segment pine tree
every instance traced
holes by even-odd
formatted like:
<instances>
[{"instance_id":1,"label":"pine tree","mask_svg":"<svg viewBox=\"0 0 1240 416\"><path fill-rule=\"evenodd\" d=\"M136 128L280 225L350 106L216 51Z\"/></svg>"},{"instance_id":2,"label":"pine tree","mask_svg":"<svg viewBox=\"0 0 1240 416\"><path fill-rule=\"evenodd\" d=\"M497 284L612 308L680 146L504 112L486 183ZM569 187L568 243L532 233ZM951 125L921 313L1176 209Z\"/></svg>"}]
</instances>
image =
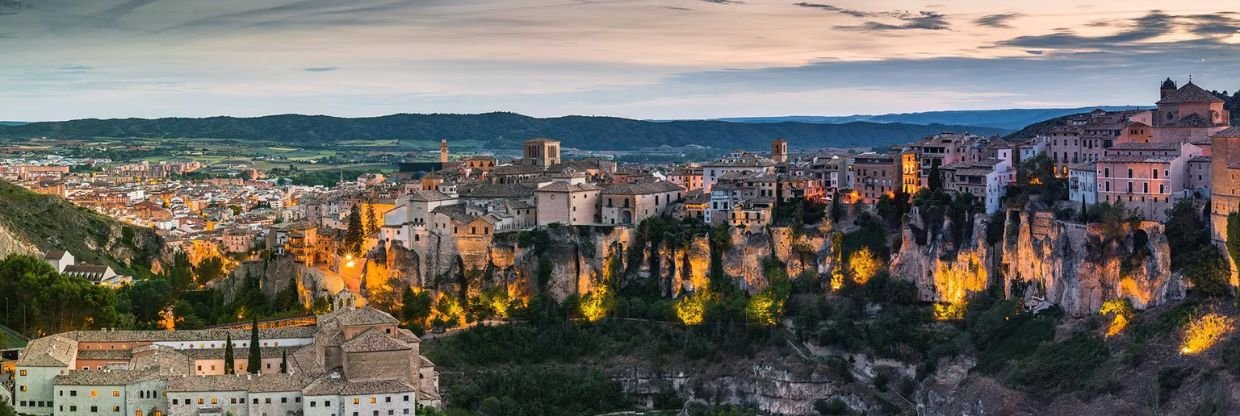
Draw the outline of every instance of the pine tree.
<instances>
[{"instance_id":1,"label":"pine tree","mask_svg":"<svg viewBox=\"0 0 1240 416\"><path fill-rule=\"evenodd\" d=\"M367 215L365 228L367 236L375 233L379 231L378 220L376 214L374 210L374 206L372 202L367 202Z\"/></svg>"},{"instance_id":2,"label":"pine tree","mask_svg":"<svg viewBox=\"0 0 1240 416\"><path fill-rule=\"evenodd\" d=\"M226 337L226 343L224 357L224 373L230 375L235 373L235 362L233 346L230 333Z\"/></svg>"},{"instance_id":3,"label":"pine tree","mask_svg":"<svg viewBox=\"0 0 1240 416\"><path fill-rule=\"evenodd\" d=\"M286 351L282 351L282 358L280 366L280 372L283 374L287 374L288 372L287 357L287 353Z\"/></svg>"},{"instance_id":4,"label":"pine tree","mask_svg":"<svg viewBox=\"0 0 1240 416\"><path fill-rule=\"evenodd\" d=\"M261 353L259 345L259 336L257 315L255 316L252 323L250 344L249 349L249 355L247 363L247 371L251 374L258 374L261 370Z\"/></svg>"},{"instance_id":5,"label":"pine tree","mask_svg":"<svg viewBox=\"0 0 1240 416\"><path fill-rule=\"evenodd\" d=\"M928 187L932 193L933 192L940 191L942 188L942 176L940 171L937 165L931 167L931 169L928 175Z\"/></svg>"},{"instance_id":6,"label":"pine tree","mask_svg":"<svg viewBox=\"0 0 1240 416\"><path fill-rule=\"evenodd\" d=\"M354 255L359 255L362 247L365 235L360 210L359 204L354 204L350 211L348 218L347 227L345 234L344 246L346 253Z\"/></svg>"},{"instance_id":7,"label":"pine tree","mask_svg":"<svg viewBox=\"0 0 1240 416\"><path fill-rule=\"evenodd\" d=\"M841 195L837 189L834 193L830 210L830 219L833 223L840 221L843 214L843 211L840 200Z\"/></svg>"}]
</instances>

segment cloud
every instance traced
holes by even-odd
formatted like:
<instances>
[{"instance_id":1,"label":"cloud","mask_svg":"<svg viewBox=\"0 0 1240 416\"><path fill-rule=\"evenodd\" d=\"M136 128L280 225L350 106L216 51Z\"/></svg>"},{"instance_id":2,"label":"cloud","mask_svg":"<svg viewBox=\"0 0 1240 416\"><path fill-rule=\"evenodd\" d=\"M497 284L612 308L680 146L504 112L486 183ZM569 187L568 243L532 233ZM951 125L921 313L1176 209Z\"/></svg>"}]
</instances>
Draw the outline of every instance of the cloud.
<instances>
[{"instance_id":1,"label":"cloud","mask_svg":"<svg viewBox=\"0 0 1240 416\"><path fill-rule=\"evenodd\" d=\"M999 28L1009 28L1013 27L1008 23L1012 20L1024 16L1020 13L1009 12L1007 13L993 14L981 17L975 20L974 23L980 26Z\"/></svg>"},{"instance_id":2,"label":"cloud","mask_svg":"<svg viewBox=\"0 0 1240 416\"><path fill-rule=\"evenodd\" d=\"M338 70L340 67L331 66L329 67L311 67L303 68L303 71L308 72L330 72Z\"/></svg>"},{"instance_id":3,"label":"cloud","mask_svg":"<svg viewBox=\"0 0 1240 416\"><path fill-rule=\"evenodd\" d=\"M896 19L898 23L892 23L877 21L868 21L858 25L844 25L836 26L835 29L848 30L877 31L921 29L926 30L949 30L949 24L942 13L931 11L922 11L916 14L906 11L882 11L876 12L845 8L828 4L820 3L799 2L793 4L801 7L821 10L859 18L876 19Z\"/></svg>"},{"instance_id":4,"label":"cloud","mask_svg":"<svg viewBox=\"0 0 1240 416\"><path fill-rule=\"evenodd\" d=\"M872 17L876 16L872 13L851 9L847 9L832 5L826 4L801 2L794 5L807 8L814 8L838 13L860 18L868 17Z\"/></svg>"},{"instance_id":5,"label":"cloud","mask_svg":"<svg viewBox=\"0 0 1240 416\"><path fill-rule=\"evenodd\" d=\"M0 0L0 15L7 15L19 13L24 9L29 8L29 5L22 0Z\"/></svg>"},{"instance_id":6,"label":"cloud","mask_svg":"<svg viewBox=\"0 0 1240 416\"><path fill-rule=\"evenodd\" d=\"M727 5L744 4L744 2L743 1L733 0L702 0L702 1L710 3Z\"/></svg>"},{"instance_id":7,"label":"cloud","mask_svg":"<svg viewBox=\"0 0 1240 416\"><path fill-rule=\"evenodd\" d=\"M1025 48L1050 49L1108 49L1132 47L1153 41L1162 36L1185 31L1203 38L1218 38L1227 37L1240 32L1240 19L1233 17L1234 13L1227 12L1210 15L1171 15L1155 9L1144 16L1125 22L1112 22L1108 25L1122 29L1110 35L1094 36L1081 36L1068 29L1058 29L1056 34L1022 36L1000 42L998 46L1009 46ZM1092 27L1099 27L1096 22L1086 25Z\"/></svg>"},{"instance_id":8,"label":"cloud","mask_svg":"<svg viewBox=\"0 0 1240 416\"><path fill-rule=\"evenodd\" d=\"M90 66L77 64L71 65L65 65L58 68L57 69L62 72L69 73L82 73L89 72L94 70L94 68Z\"/></svg>"},{"instance_id":9,"label":"cloud","mask_svg":"<svg viewBox=\"0 0 1240 416\"><path fill-rule=\"evenodd\" d=\"M872 31L911 30L947 30L951 28L943 14L931 11L922 11L915 15L911 14L897 17L902 23L893 24L875 21L869 21L859 25L850 26L846 25L835 26L836 29L845 30Z\"/></svg>"}]
</instances>

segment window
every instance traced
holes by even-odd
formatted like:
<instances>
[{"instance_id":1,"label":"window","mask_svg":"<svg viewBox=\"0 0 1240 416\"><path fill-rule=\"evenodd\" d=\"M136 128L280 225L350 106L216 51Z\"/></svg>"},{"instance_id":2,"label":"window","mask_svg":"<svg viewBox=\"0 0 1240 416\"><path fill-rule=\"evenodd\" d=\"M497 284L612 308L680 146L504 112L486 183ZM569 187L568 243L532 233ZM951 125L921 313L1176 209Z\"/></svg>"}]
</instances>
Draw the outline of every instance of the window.
<instances>
[{"instance_id":1,"label":"window","mask_svg":"<svg viewBox=\"0 0 1240 416\"><path fill-rule=\"evenodd\" d=\"M118 390L114 390L113 393L113 397L120 397L120 391Z\"/></svg>"},{"instance_id":2,"label":"window","mask_svg":"<svg viewBox=\"0 0 1240 416\"><path fill-rule=\"evenodd\" d=\"M377 398L373 396L369 398L369 403L372 404L376 404L377 402Z\"/></svg>"},{"instance_id":3,"label":"window","mask_svg":"<svg viewBox=\"0 0 1240 416\"><path fill-rule=\"evenodd\" d=\"M353 400L353 404L356 405L360 404L360 398L354 398Z\"/></svg>"},{"instance_id":4,"label":"window","mask_svg":"<svg viewBox=\"0 0 1240 416\"><path fill-rule=\"evenodd\" d=\"M19 373L20 376L27 376L27 370L20 370Z\"/></svg>"}]
</instances>

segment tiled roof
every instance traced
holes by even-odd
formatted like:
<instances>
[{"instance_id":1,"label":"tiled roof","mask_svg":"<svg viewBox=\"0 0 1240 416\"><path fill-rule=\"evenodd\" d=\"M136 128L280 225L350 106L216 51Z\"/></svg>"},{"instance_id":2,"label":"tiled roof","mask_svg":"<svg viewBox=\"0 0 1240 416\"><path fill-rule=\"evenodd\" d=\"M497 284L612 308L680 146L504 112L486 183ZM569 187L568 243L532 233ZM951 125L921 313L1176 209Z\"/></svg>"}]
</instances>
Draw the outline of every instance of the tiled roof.
<instances>
[{"instance_id":1,"label":"tiled roof","mask_svg":"<svg viewBox=\"0 0 1240 416\"><path fill-rule=\"evenodd\" d=\"M475 184L463 185L458 189L458 194L463 198L523 198L532 197L534 191L533 187L520 184L503 184L481 183L473 183Z\"/></svg>"},{"instance_id":2,"label":"tiled roof","mask_svg":"<svg viewBox=\"0 0 1240 416\"><path fill-rule=\"evenodd\" d=\"M1176 91L1169 94L1164 98L1158 101L1156 104L1202 103L1223 103L1224 101L1213 94L1197 86L1190 81Z\"/></svg>"},{"instance_id":3,"label":"tiled roof","mask_svg":"<svg viewBox=\"0 0 1240 416\"><path fill-rule=\"evenodd\" d=\"M353 381L346 380L342 377L338 378L325 377L317 380L305 388L302 393L309 396L333 395L348 396L371 394L415 393L416 389L405 380Z\"/></svg>"},{"instance_id":4,"label":"tiled roof","mask_svg":"<svg viewBox=\"0 0 1240 416\"><path fill-rule=\"evenodd\" d=\"M63 259L66 252L63 250L53 249L48 251L45 255L44 260L58 260Z\"/></svg>"},{"instance_id":5,"label":"tiled roof","mask_svg":"<svg viewBox=\"0 0 1240 416\"><path fill-rule=\"evenodd\" d=\"M1172 156L1151 156L1129 155L1106 155L1099 162L1108 163L1168 163L1176 158Z\"/></svg>"},{"instance_id":6,"label":"tiled roof","mask_svg":"<svg viewBox=\"0 0 1240 416\"><path fill-rule=\"evenodd\" d=\"M1210 137L1227 138L1240 138L1240 125L1235 127L1230 127L1226 129L1219 131Z\"/></svg>"},{"instance_id":7,"label":"tiled roof","mask_svg":"<svg viewBox=\"0 0 1240 416\"><path fill-rule=\"evenodd\" d=\"M332 315L341 325L348 326L368 325L389 324L395 325L400 323L397 319L388 314L369 307L362 307L364 308L351 309L338 312Z\"/></svg>"},{"instance_id":8,"label":"tiled roof","mask_svg":"<svg viewBox=\"0 0 1240 416\"><path fill-rule=\"evenodd\" d=\"M33 367L66 367L70 364L77 352L77 343L68 337L60 335L54 335L37 339L30 342L17 362L16 366Z\"/></svg>"},{"instance_id":9,"label":"tiled roof","mask_svg":"<svg viewBox=\"0 0 1240 416\"><path fill-rule=\"evenodd\" d=\"M1170 151L1179 150L1181 145L1177 142L1166 143L1162 142L1139 143L1133 142L1127 143L1116 143L1107 150L1165 150Z\"/></svg>"},{"instance_id":10,"label":"tiled roof","mask_svg":"<svg viewBox=\"0 0 1240 416\"><path fill-rule=\"evenodd\" d=\"M132 352L128 350L79 350L77 356L77 360L130 360L132 357Z\"/></svg>"},{"instance_id":11,"label":"tiled roof","mask_svg":"<svg viewBox=\"0 0 1240 416\"><path fill-rule=\"evenodd\" d=\"M500 176L509 175L524 175L539 174L544 172L544 169L538 166L518 164L519 165L503 165L495 167L492 171L492 175Z\"/></svg>"},{"instance_id":12,"label":"tiled roof","mask_svg":"<svg viewBox=\"0 0 1240 416\"><path fill-rule=\"evenodd\" d=\"M340 348L346 352L363 352L394 351L409 350L413 348L410 345L402 341L400 341L384 333L376 328L372 328L344 343Z\"/></svg>"},{"instance_id":13,"label":"tiled roof","mask_svg":"<svg viewBox=\"0 0 1240 416\"><path fill-rule=\"evenodd\" d=\"M684 187L665 181L633 184L620 184L603 187L602 194L609 195L642 195L659 193L676 192L684 191Z\"/></svg>"},{"instance_id":14,"label":"tiled roof","mask_svg":"<svg viewBox=\"0 0 1240 416\"><path fill-rule=\"evenodd\" d=\"M600 190L599 187L589 183L573 184L561 181L557 181L539 188L538 188L537 192L579 192Z\"/></svg>"},{"instance_id":15,"label":"tiled roof","mask_svg":"<svg viewBox=\"0 0 1240 416\"><path fill-rule=\"evenodd\" d=\"M409 200L423 202L438 201L454 199L454 198L436 190L420 190L411 192L408 196Z\"/></svg>"},{"instance_id":16,"label":"tiled roof","mask_svg":"<svg viewBox=\"0 0 1240 416\"><path fill-rule=\"evenodd\" d=\"M157 377L157 371L145 370L108 370L86 371L70 371L63 375L59 375L54 378L54 384L58 386L123 386Z\"/></svg>"}]
</instances>

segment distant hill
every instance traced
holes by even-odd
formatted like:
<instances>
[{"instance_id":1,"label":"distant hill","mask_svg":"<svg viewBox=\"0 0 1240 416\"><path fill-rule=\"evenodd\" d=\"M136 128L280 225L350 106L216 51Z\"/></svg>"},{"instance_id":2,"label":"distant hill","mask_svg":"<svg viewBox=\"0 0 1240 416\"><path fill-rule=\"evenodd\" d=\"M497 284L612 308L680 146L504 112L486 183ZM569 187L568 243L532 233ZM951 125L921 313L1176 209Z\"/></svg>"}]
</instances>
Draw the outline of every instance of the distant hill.
<instances>
[{"instance_id":1,"label":"distant hill","mask_svg":"<svg viewBox=\"0 0 1240 416\"><path fill-rule=\"evenodd\" d=\"M1107 111L1118 111L1142 108L1138 106L1100 106L1098 107L1030 109L976 110L942 111L872 115L832 116L798 116L725 118L720 121L751 123L770 123L789 122L812 123L837 123L860 122L923 124L941 124L969 126L1016 130L1037 122L1067 115L1087 112L1100 108Z\"/></svg>"},{"instance_id":2,"label":"distant hill","mask_svg":"<svg viewBox=\"0 0 1240 416\"><path fill-rule=\"evenodd\" d=\"M345 140L399 139L404 140L480 140L495 148L518 148L521 141L536 137L557 138L567 147L591 150L631 150L662 145L681 146L694 144L720 148L764 149L773 138L786 138L797 148L844 147L877 147L910 142L931 134L947 131L965 131L982 135L999 135L1009 130L954 125L857 122L833 124L786 122L770 123L739 123L720 121L681 121L659 122L607 117L573 116L553 118L535 118L512 113L468 114L402 114L365 118L348 118L302 115L279 115L251 118L219 117L199 118L123 119L87 119L57 122L39 122L13 126L0 126L0 138L54 137L58 138L129 137L158 138L224 138L278 141L306 145L328 145Z\"/></svg>"},{"instance_id":3,"label":"distant hill","mask_svg":"<svg viewBox=\"0 0 1240 416\"><path fill-rule=\"evenodd\" d=\"M14 253L40 256L49 250L58 249L69 251L81 262L108 265L122 273L132 271L134 267L148 268L160 261L163 240L151 229L125 225L86 208L77 206L59 197L37 194L12 183L0 180L0 232L0 258Z\"/></svg>"},{"instance_id":4,"label":"distant hill","mask_svg":"<svg viewBox=\"0 0 1240 416\"><path fill-rule=\"evenodd\" d=\"M9 121L0 121L0 126L13 126L27 124L29 124L25 122Z\"/></svg>"}]
</instances>

